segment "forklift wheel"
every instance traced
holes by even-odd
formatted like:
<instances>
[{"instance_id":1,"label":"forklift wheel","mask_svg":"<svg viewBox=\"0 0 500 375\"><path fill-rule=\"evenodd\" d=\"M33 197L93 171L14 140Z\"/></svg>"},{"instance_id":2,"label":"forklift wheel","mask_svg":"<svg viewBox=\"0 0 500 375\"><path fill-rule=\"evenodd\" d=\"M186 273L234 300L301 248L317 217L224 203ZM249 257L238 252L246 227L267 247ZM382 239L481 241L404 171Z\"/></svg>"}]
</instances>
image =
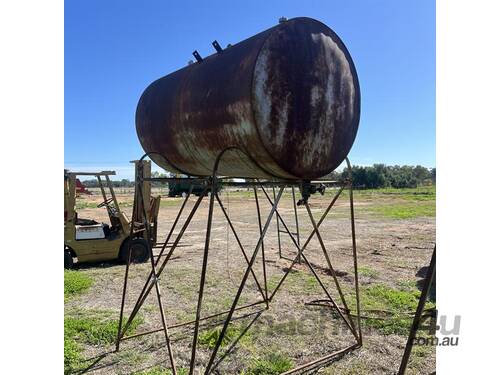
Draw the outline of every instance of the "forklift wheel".
<instances>
[{"instance_id":1,"label":"forklift wheel","mask_svg":"<svg viewBox=\"0 0 500 375\"><path fill-rule=\"evenodd\" d=\"M141 263L145 262L149 259L150 255L149 250L149 245L147 241L141 238L136 238L132 240L131 247L131 263ZM129 241L128 239L123 242L119 257L120 262L127 264L128 254L128 245Z\"/></svg>"},{"instance_id":2,"label":"forklift wheel","mask_svg":"<svg viewBox=\"0 0 500 375\"><path fill-rule=\"evenodd\" d=\"M67 269L71 269L73 266L73 259L72 255L70 251L65 249L64 254L64 268Z\"/></svg>"}]
</instances>

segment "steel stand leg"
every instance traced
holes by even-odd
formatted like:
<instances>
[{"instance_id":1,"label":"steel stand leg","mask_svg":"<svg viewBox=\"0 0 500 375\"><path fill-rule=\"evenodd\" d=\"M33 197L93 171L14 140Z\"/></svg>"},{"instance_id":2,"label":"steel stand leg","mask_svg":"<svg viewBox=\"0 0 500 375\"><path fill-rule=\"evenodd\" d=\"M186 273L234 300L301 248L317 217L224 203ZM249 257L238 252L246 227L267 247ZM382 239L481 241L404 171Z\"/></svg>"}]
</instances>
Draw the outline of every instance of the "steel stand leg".
<instances>
[{"instance_id":1,"label":"steel stand leg","mask_svg":"<svg viewBox=\"0 0 500 375\"><path fill-rule=\"evenodd\" d=\"M405 348L401 363L398 371L398 375L404 375L407 366L418 328L419 328L420 322L427 298L429 292L431 287L432 281L435 276L436 258L436 245L434 249L429 267L426 276L416 311L411 328Z\"/></svg>"},{"instance_id":2,"label":"steel stand leg","mask_svg":"<svg viewBox=\"0 0 500 375\"><path fill-rule=\"evenodd\" d=\"M265 260L264 239L263 239L261 244L261 248L263 267L263 274L264 282L265 294L266 308L269 308L268 291L267 282L266 267ZM259 201L256 187L255 184L253 188L255 200L258 219L259 229L260 236L262 236L262 225L260 209Z\"/></svg>"},{"instance_id":3,"label":"steel stand leg","mask_svg":"<svg viewBox=\"0 0 500 375\"><path fill-rule=\"evenodd\" d=\"M147 215L145 209L145 205L141 204L142 208L144 221L145 235L145 239L148 243L150 254L151 266L153 275L152 277L152 281L155 286L157 297L162 323L164 333L166 341L168 353L173 375L177 375L177 371L176 368L172 349L168 330L168 326L166 320L161 296L161 292L159 282L159 274L157 274L153 251L150 240L149 224L147 220ZM139 191L139 195L143 200L143 193L141 185L138 185Z\"/></svg>"},{"instance_id":4,"label":"steel stand leg","mask_svg":"<svg viewBox=\"0 0 500 375\"><path fill-rule=\"evenodd\" d=\"M292 199L294 211L295 221L296 230L297 238L297 243L299 246L300 248L300 233L298 216L297 207L296 196L295 192L295 188L296 187L292 186ZM301 262L301 258L299 254L298 264L299 263L300 265Z\"/></svg>"},{"instance_id":5,"label":"steel stand leg","mask_svg":"<svg viewBox=\"0 0 500 375\"><path fill-rule=\"evenodd\" d=\"M131 241L133 233L134 227L134 218L133 216L130 225L129 237L127 252L127 262L125 271L123 288L119 320L118 326L117 337L115 347L115 351L118 352L120 347L120 343L122 335L122 327L126 295L128 280L128 275L130 266L131 254ZM135 212L136 206L136 202L134 198L133 208L133 212Z\"/></svg>"},{"instance_id":6,"label":"steel stand leg","mask_svg":"<svg viewBox=\"0 0 500 375\"><path fill-rule=\"evenodd\" d=\"M278 217L276 214L276 226L277 230L278 246L278 250L279 258L282 259L282 253L280 233L280 227ZM276 202L276 193L274 185L272 188L273 192L273 202Z\"/></svg>"},{"instance_id":7,"label":"steel stand leg","mask_svg":"<svg viewBox=\"0 0 500 375\"><path fill-rule=\"evenodd\" d=\"M359 287L358 265L357 260L357 251L356 240L355 227L354 210L353 187L353 177L351 165L349 160L346 156L346 161L348 169L349 177L349 193L350 209L351 231L352 240L353 256L354 267L355 285L356 301L357 315L358 331L359 333L358 342L361 347L362 345L361 313Z\"/></svg>"},{"instance_id":8,"label":"steel stand leg","mask_svg":"<svg viewBox=\"0 0 500 375\"><path fill-rule=\"evenodd\" d=\"M115 343L115 351L118 352L120 348L121 335L122 329L124 310L126 295L128 276L129 267L130 263L130 245L129 247L128 254L128 259L125 272L123 291L122 296L122 300L120 309L120 313L118 326L117 337Z\"/></svg>"},{"instance_id":9,"label":"steel stand leg","mask_svg":"<svg viewBox=\"0 0 500 375\"><path fill-rule=\"evenodd\" d=\"M192 350L190 362L190 370L189 374L191 375L194 373L198 336L199 326L201 315L201 308L203 299L203 295L205 283L206 273L208 261L208 255L210 243L210 238L213 215L214 201L216 193L216 180L214 176L211 183L212 187L210 197L205 243L202 268L201 273L197 307L192 346Z\"/></svg>"}]
</instances>

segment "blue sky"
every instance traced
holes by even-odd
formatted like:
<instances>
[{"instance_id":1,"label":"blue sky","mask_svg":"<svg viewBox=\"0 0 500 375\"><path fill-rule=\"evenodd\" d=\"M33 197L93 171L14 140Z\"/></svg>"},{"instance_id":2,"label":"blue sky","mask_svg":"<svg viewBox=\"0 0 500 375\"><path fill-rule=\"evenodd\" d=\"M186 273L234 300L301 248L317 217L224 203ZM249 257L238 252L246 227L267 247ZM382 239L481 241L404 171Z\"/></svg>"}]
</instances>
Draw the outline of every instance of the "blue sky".
<instances>
[{"instance_id":1,"label":"blue sky","mask_svg":"<svg viewBox=\"0 0 500 375\"><path fill-rule=\"evenodd\" d=\"M342 39L353 57L361 86L361 120L357 138L349 156L353 164L366 165L375 163L435 166L435 5L433 1L408 0L292 1L137 1L88 0L65 2L65 167L76 170L115 169L119 178L131 178L133 174L129 161L140 157L143 153L135 132L134 116L137 102L143 90L154 80L186 65L196 48L202 56L213 53L211 42L216 38L222 46L236 43L276 24L281 16L291 17L306 16L318 19L332 28Z\"/></svg>"}]
</instances>

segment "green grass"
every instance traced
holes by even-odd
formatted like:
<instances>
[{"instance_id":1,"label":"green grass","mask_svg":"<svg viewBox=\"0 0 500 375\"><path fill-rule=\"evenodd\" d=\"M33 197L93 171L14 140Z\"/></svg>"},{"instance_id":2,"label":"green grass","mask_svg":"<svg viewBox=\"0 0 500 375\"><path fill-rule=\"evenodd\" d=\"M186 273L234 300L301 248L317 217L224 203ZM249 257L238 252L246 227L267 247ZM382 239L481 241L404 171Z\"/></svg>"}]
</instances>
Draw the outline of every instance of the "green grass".
<instances>
[{"instance_id":1,"label":"green grass","mask_svg":"<svg viewBox=\"0 0 500 375\"><path fill-rule=\"evenodd\" d=\"M75 204L75 208L77 211L83 209L96 209L101 202L97 202L89 201L82 199L77 199ZM126 200L128 201L119 201L118 203L120 208L131 207L133 206L133 201L132 201Z\"/></svg>"},{"instance_id":2,"label":"green grass","mask_svg":"<svg viewBox=\"0 0 500 375\"><path fill-rule=\"evenodd\" d=\"M90 202L85 200L81 200L77 199L75 205L75 209L77 210L89 208L97 208L97 207L99 203L97 202Z\"/></svg>"},{"instance_id":3,"label":"green grass","mask_svg":"<svg viewBox=\"0 0 500 375\"><path fill-rule=\"evenodd\" d=\"M81 271L65 270L64 273L64 294L65 300L76 295L80 294L84 292L91 287L93 283L93 279L89 276Z\"/></svg>"},{"instance_id":4,"label":"green grass","mask_svg":"<svg viewBox=\"0 0 500 375\"><path fill-rule=\"evenodd\" d=\"M428 186L424 187L400 189L392 188L370 189L360 189L354 191L354 202L364 202L368 205L357 205L354 211L358 214L367 214L371 216L395 219L408 219L420 217L435 217L436 211L435 200L436 202L436 190L435 186ZM349 190L344 190L340 197L345 200L348 199ZM325 195L333 196L337 191L331 190Z\"/></svg>"},{"instance_id":5,"label":"green grass","mask_svg":"<svg viewBox=\"0 0 500 375\"><path fill-rule=\"evenodd\" d=\"M414 310L415 311L420 295L420 291L415 288L394 289L381 284L361 288L360 292L362 316L368 316L368 319L362 319L362 323L366 326L377 329L384 334L395 334L407 336L412 320ZM354 307L355 303L354 295L350 294L347 297L349 306ZM380 310L389 312L378 314L371 310ZM433 303L428 303L426 307L433 307ZM352 311L356 313L355 308Z\"/></svg>"},{"instance_id":6,"label":"green grass","mask_svg":"<svg viewBox=\"0 0 500 375\"><path fill-rule=\"evenodd\" d=\"M165 369L158 366L156 366L149 369L132 373L135 375L171 375L173 374L172 370L168 369ZM190 371L186 368L181 368L177 367L176 369L178 375L188 375Z\"/></svg>"},{"instance_id":7,"label":"green grass","mask_svg":"<svg viewBox=\"0 0 500 375\"><path fill-rule=\"evenodd\" d=\"M85 360L82 355L84 348L83 344L92 345L104 345L113 343L116 338L118 330L118 325L117 314L115 311L101 310L76 310L66 316L64 320L64 362L65 374L78 370L85 366ZM143 322L142 317L136 317L131 325L128 333L133 333L139 324Z\"/></svg>"},{"instance_id":8,"label":"green grass","mask_svg":"<svg viewBox=\"0 0 500 375\"><path fill-rule=\"evenodd\" d=\"M436 186L421 186L423 187L411 188L390 188L392 187L373 189L354 189L354 198L357 199L361 198L365 199L384 198L397 198L416 201L429 200L435 200L436 192ZM338 190L329 188L324 194L334 196ZM346 187L340 196L346 199L349 195L349 191Z\"/></svg>"},{"instance_id":9,"label":"green grass","mask_svg":"<svg viewBox=\"0 0 500 375\"><path fill-rule=\"evenodd\" d=\"M410 188L403 188L399 189L395 188L366 189L360 189L354 190L355 198L398 198L413 201L434 201L436 196L436 186L422 186L424 187ZM349 193L345 190L345 194Z\"/></svg>"},{"instance_id":10,"label":"green grass","mask_svg":"<svg viewBox=\"0 0 500 375\"><path fill-rule=\"evenodd\" d=\"M142 363L146 361L147 357L148 357L147 352L143 351L139 351L135 349L129 349L127 350L121 350L121 351L117 353L115 357L118 362L123 363L128 365L137 366Z\"/></svg>"},{"instance_id":11,"label":"green grass","mask_svg":"<svg viewBox=\"0 0 500 375\"><path fill-rule=\"evenodd\" d=\"M396 282L400 290L406 291L410 291L416 289L417 287L417 282L414 280L406 280L402 281Z\"/></svg>"},{"instance_id":12,"label":"green grass","mask_svg":"<svg viewBox=\"0 0 500 375\"><path fill-rule=\"evenodd\" d=\"M311 274L307 272L292 269L283 283L282 288L293 294L302 294L304 293L309 294L318 293L322 291L322 290L315 277ZM277 274L279 275L274 275L269 278L268 283L269 290L270 292L274 291L284 274Z\"/></svg>"},{"instance_id":13,"label":"green grass","mask_svg":"<svg viewBox=\"0 0 500 375\"><path fill-rule=\"evenodd\" d=\"M65 333L64 340L64 373L68 374L82 367L83 362L84 364L84 359L82 355L83 347L79 344L73 339L66 337Z\"/></svg>"},{"instance_id":14,"label":"green grass","mask_svg":"<svg viewBox=\"0 0 500 375\"><path fill-rule=\"evenodd\" d=\"M289 370L293 368L294 366L292 359L280 353L275 352L267 355L263 358L259 358L253 359L251 364L249 368L240 375L277 375Z\"/></svg>"},{"instance_id":15,"label":"green grass","mask_svg":"<svg viewBox=\"0 0 500 375\"><path fill-rule=\"evenodd\" d=\"M389 197L393 197L400 198L411 201L436 201L436 186L425 186L427 187L410 188L406 188L400 189L390 188L380 189L380 193L385 196Z\"/></svg>"},{"instance_id":16,"label":"green grass","mask_svg":"<svg viewBox=\"0 0 500 375\"><path fill-rule=\"evenodd\" d=\"M177 198L165 198L160 201L160 207L175 207L179 206L180 207L182 203L182 200Z\"/></svg>"},{"instance_id":17,"label":"green grass","mask_svg":"<svg viewBox=\"0 0 500 375\"><path fill-rule=\"evenodd\" d=\"M200 345L208 347L210 349L214 348L222 330L221 326L202 331L199 335L198 342ZM239 327L229 326L227 329L221 344L221 347L224 347L228 345L240 335L244 327ZM248 340L250 336L243 337Z\"/></svg>"},{"instance_id":18,"label":"green grass","mask_svg":"<svg viewBox=\"0 0 500 375\"><path fill-rule=\"evenodd\" d=\"M66 317L64 322L65 326L65 335L73 338L90 345L101 345L113 343L117 337L118 325L117 312L110 310L78 310L71 313ZM144 320L140 317L136 317L130 327L128 333L132 333Z\"/></svg>"},{"instance_id":19,"label":"green grass","mask_svg":"<svg viewBox=\"0 0 500 375\"><path fill-rule=\"evenodd\" d=\"M358 271L361 276L370 277L377 277L379 274L379 272L371 268L363 266L359 266L361 267L358 267Z\"/></svg>"},{"instance_id":20,"label":"green grass","mask_svg":"<svg viewBox=\"0 0 500 375\"><path fill-rule=\"evenodd\" d=\"M422 202L418 203L406 203L386 204L378 206L368 208L368 211L374 214L393 219L407 219L419 217L435 217L436 211L436 207L434 202Z\"/></svg>"}]
</instances>

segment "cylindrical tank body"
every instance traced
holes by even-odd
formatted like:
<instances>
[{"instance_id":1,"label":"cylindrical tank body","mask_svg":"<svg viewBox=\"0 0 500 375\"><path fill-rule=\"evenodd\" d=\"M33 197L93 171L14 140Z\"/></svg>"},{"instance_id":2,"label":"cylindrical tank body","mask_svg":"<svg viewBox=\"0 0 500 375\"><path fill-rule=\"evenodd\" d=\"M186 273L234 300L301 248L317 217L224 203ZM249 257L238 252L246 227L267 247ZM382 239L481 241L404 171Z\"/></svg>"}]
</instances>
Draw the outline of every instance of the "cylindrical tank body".
<instances>
[{"instance_id":1,"label":"cylindrical tank body","mask_svg":"<svg viewBox=\"0 0 500 375\"><path fill-rule=\"evenodd\" d=\"M278 25L155 81L145 91L139 101L136 113L137 134L144 149L158 165L173 172L196 176L211 176L217 156L226 149L230 148L222 157L217 171L218 175L234 177L296 179L307 180L321 177L335 169L346 157L354 141L357 132L360 114L360 89L354 65L345 45L332 30L320 22L309 18L294 18Z\"/></svg>"}]
</instances>

